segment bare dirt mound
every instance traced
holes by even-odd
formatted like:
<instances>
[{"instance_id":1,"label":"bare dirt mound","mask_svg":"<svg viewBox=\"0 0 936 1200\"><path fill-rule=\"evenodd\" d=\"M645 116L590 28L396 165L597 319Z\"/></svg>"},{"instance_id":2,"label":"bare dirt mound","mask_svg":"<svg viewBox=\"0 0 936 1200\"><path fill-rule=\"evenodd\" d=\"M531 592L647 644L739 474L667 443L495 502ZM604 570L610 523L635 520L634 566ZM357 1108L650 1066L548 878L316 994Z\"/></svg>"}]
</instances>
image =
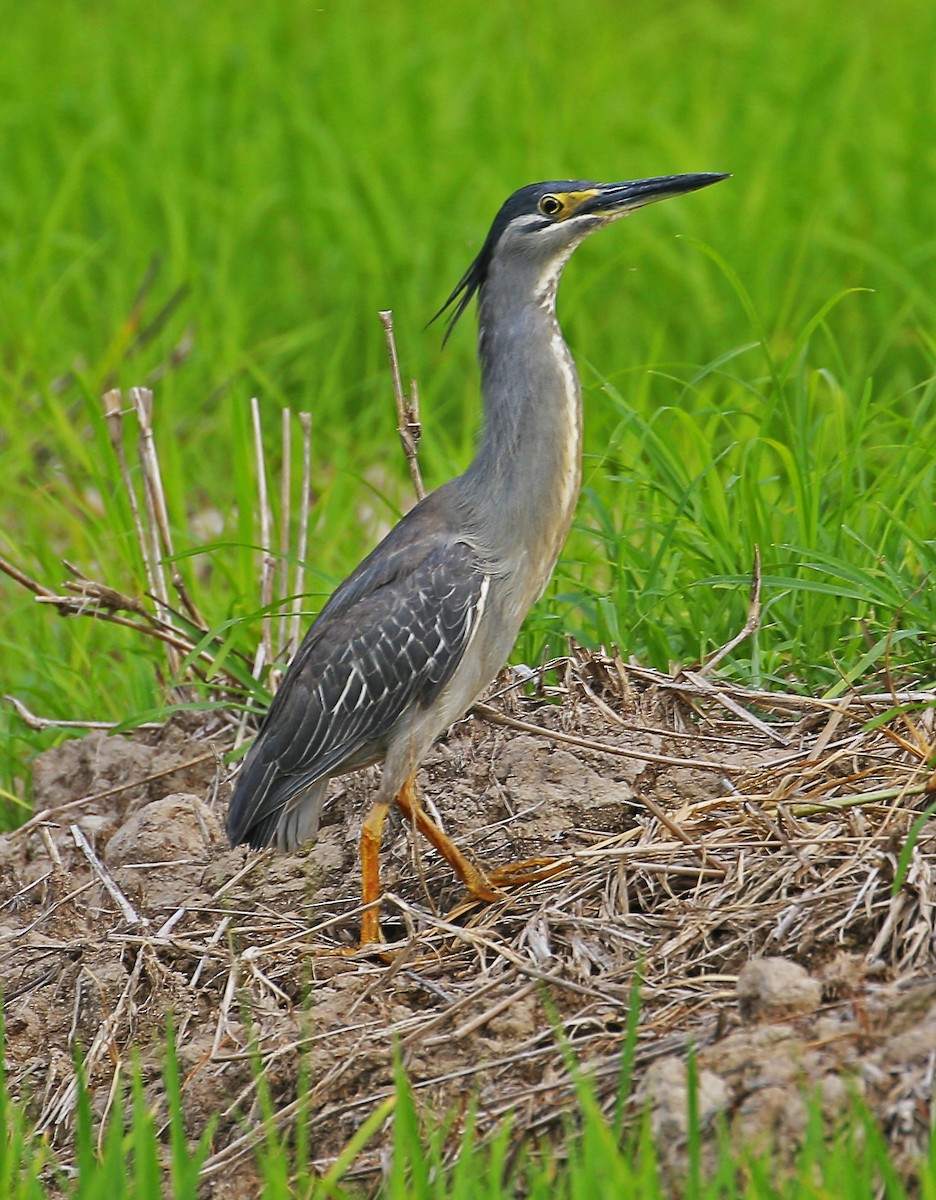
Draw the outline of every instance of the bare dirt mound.
<instances>
[{"instance_id":1,"label":"bare dirt mound","mask_svg":"<svg viewBox=\"0 0 936 1200\"><path fill-rule=\"evenodd\" d=\"M686 1129L686 1047L697 1047L700 1113L708 1125L721 1112L738 1139L791 1152L805 1131L808 1091L818 1091L831 1130L857 1088L877 1114L909 1176L928 1141L936 1044L936 826L924 823L909 854L902 852L917 816L933 801L934 694L903 696L916 707L868 728L869 719L895 709L895 696L856 696L832 703L734 690L690 672L671 678L579 652L564 664L559 683L526 700L509 696L452 729L419 773L423 803L482 864L553 855L566 869L487 908L465 904L446 866L396 818L384 836L384 937L396 943L390 962L320 952L354 944L358 929L356 843L373 778L365 771L331 801L316 845L291 857L228 848L221 829L229 786L219 758L225 740L189 723L131 737L95 734L42 755L35 767L36 818L0 843L0 976L5 994L8 1076L64 1162L69 1160L75 1101L73 1048L82 1045L98 1118L110 1108L115 1080L138 1052L152 1103L160 1105L166 1014L174 1013L188 1127L193 1138L220 1113L205 1176L209 1194L252 1197L251 1150L260 1136L253 1044L282 1123L294 1112L300 1069L310 1081L312 1155L324 1170L392 1087L393 1044L428 1109L449 1113L477 1094L482 1134L513 1110L517 1135L550 1133L574 1099L554 1021L610 1106L616 1089L621 1039L638 962L644 977L634 1107L649 1104L664 1166L679 1171ZM382 1143L377 1137L358 1160L358 1175L380 1172Z\"/></svg>"}]
</instances>

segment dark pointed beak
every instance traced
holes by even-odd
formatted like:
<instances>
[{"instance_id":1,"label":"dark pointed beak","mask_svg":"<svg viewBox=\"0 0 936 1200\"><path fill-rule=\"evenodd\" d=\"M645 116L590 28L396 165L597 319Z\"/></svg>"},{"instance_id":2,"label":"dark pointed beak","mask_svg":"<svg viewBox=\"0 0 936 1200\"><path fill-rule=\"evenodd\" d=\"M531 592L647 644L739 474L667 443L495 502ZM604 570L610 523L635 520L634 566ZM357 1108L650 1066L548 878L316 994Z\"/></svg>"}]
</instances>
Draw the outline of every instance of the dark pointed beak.
<instances>
[{"instance_id":1,"label":"dark pointed beak","mask_svg":"<svg viewBox=\"0 0 936 1200\"><path fill-rule=\"evenodd\" d=\"M619 183L594 185L597 194L582 205L576 215L592 214L598 216L615 217L652 203L704 188L731 176L723 173L699 173L659 177Z\"/></svg>"}]
</instances>

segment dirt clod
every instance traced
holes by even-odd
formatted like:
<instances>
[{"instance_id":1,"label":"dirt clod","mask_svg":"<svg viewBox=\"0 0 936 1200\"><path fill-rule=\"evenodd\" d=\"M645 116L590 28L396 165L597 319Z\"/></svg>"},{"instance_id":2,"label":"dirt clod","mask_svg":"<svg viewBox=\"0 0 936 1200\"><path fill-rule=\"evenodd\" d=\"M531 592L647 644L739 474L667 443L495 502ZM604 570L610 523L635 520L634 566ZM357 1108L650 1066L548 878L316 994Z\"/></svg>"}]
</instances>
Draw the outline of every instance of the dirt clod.
<instances>
[{"instance_id":1,"label":"dirt clod","mask_svg":"<svg viewBox=\"0 0 936 1200\"><path fill-rule=\"evenodd\" d=\"M796 962L780 957L755 958L744 966L739 974L737 987L739 1011L742 1019L747 1022L770 1020L812 1011L820 1005L822 991L820 983Z\"/></svg>"}]
</instances>

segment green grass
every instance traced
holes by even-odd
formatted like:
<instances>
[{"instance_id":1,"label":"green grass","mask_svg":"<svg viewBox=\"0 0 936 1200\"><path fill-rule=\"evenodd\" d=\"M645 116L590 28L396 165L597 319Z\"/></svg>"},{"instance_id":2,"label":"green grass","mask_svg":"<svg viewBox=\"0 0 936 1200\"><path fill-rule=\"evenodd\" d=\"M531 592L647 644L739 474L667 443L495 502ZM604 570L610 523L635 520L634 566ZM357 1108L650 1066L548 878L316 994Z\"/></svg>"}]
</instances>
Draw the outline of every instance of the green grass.
<instances>
[{"instance_id":1,"label":"green grass","mask_svg":"<svg viewBox=\"0 0 936 1200\"><path fill-rule=\"evenodd\" d=\"M679 1181L661 1174L647 1116L622 1129L620 1116L632 1087L631 1065L636 1022L632 1022L623 1048L618 1112L610 1121L603 1112L593 1086L569 1052L568 1065L575 1082L576 1105L567 1118L561 1157L553 1140L517 1145L508 1122L484 1141L476 1133L473 1105L460 1121L424 1122L405 1072L397 1065L395 1092L368 1114L330 1169L322 1176L311 1169L305 1105L301 1103L288 1127L278 1128L271 1100L259 1079L264 1128L250 1164L241 1164L237 1171L249 1189L252 1168L257 1172L257 1200L353 1200L367 1193L345 1179L360 1154L392 1118L392 1155L379 1195L384 1200L502 1200L519 1194L534 1200L589 1200L604 1196L660 1200L677 1195L693 1200L903 1200L911 1194L894 1167L886 1142L870 1113L859 1100L840 1133L830 1137L824 1125L820 1098L812 1100L805 1140L782 1166L767 1154L738 1151L723 1128L716 1139L714 1160L704 1166L703 1135L694 1093L695 1067L690 1055L686 1176ZM165 1127L148 1104L138 1067L111 1092L112 1105L102 1129L94 1127L90 1090L81 1082L76 1100L74 1160L67 1173L30 1125L22 1103L10 1096L0 1060L0 1184L5 1200L40 1200L52 1194L67 1200L158 1200L168 1186L174 1200L194 1200L201 1194L198 1175L211 1150L212 1125L194 1143L186 1136L181 1083L170 1022L166 1046L165 1082L168 1116ZM936 1135L926 1162L919 1164L917 1195L922 1200L936 1200Z\"/></svg>"},{"instance_id":2,"label":"green grass","mask_svg":"<svg viewBox=\"0 0 936 1200\"><path fill-rule=\"evenodd\" d=\"M46 581L59 582L62 556L125 590L142 589L142 573L99 408L103 388L143 383L157 370L157 428L176 536L212 624L256 611L254 484L246 400L258 393L274 430L279 406L311 410L315 423L311 607L353 566L406 495L377 309L393 307L404 372L421 380L424 475L434 486L468 463L479 416L471 329L463 326L442 353L439 330L423 328L479 245L497 205L513 187L540 177L624 178L684 170L732 170L730 183L655 208L589 242L570 265L560 293L561 318L581 369L587 404L586 491L555 585L530 617L516 655L532 662L572 631L587 642L612 641L651 664L692 660L729 638L743 621L754 545L764 556L764 625L727 664L739 678L825 689L891 665L902 677L933 677L936 404L931 175L936 9L911 0L847 11L833 0L787 4L568 0L559 10L526 0L480 6L258 3L37 2L4 10L4 64L0 87L0 550ZM58 617L0 578L0 684L46 716L120 719L160 702L150 650L116 629ZM28 756L56 735L30 733L6 711L0 723L0 784L21 817Z\"/></svg>"}]
</instances>

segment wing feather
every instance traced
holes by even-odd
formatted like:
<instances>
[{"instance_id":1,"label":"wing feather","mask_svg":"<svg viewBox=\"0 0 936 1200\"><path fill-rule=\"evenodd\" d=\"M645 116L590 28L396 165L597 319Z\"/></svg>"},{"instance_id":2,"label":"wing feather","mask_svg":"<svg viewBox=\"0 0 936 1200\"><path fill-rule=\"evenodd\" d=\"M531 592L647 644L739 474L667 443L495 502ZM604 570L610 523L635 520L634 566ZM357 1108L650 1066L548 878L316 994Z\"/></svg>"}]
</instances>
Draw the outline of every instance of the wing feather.
<instances>
[{"instance_id":1,"label":"wing feather","mask_svg":"<svg viewBox=\"0 0 936 1200\"><path fill-rule=\"evenodd\" d=\"M310 629L290 665L239 774L228 818L229 839L263 846L273 839L281 812L322 778L383 757L392 727L411 704L428 705L453 674L467 648L485 593L485 570L475 550L448 532L421 528L428 524L416 509L408 531L406 518L330 599Z\"/></svg>"}]
</instances>

